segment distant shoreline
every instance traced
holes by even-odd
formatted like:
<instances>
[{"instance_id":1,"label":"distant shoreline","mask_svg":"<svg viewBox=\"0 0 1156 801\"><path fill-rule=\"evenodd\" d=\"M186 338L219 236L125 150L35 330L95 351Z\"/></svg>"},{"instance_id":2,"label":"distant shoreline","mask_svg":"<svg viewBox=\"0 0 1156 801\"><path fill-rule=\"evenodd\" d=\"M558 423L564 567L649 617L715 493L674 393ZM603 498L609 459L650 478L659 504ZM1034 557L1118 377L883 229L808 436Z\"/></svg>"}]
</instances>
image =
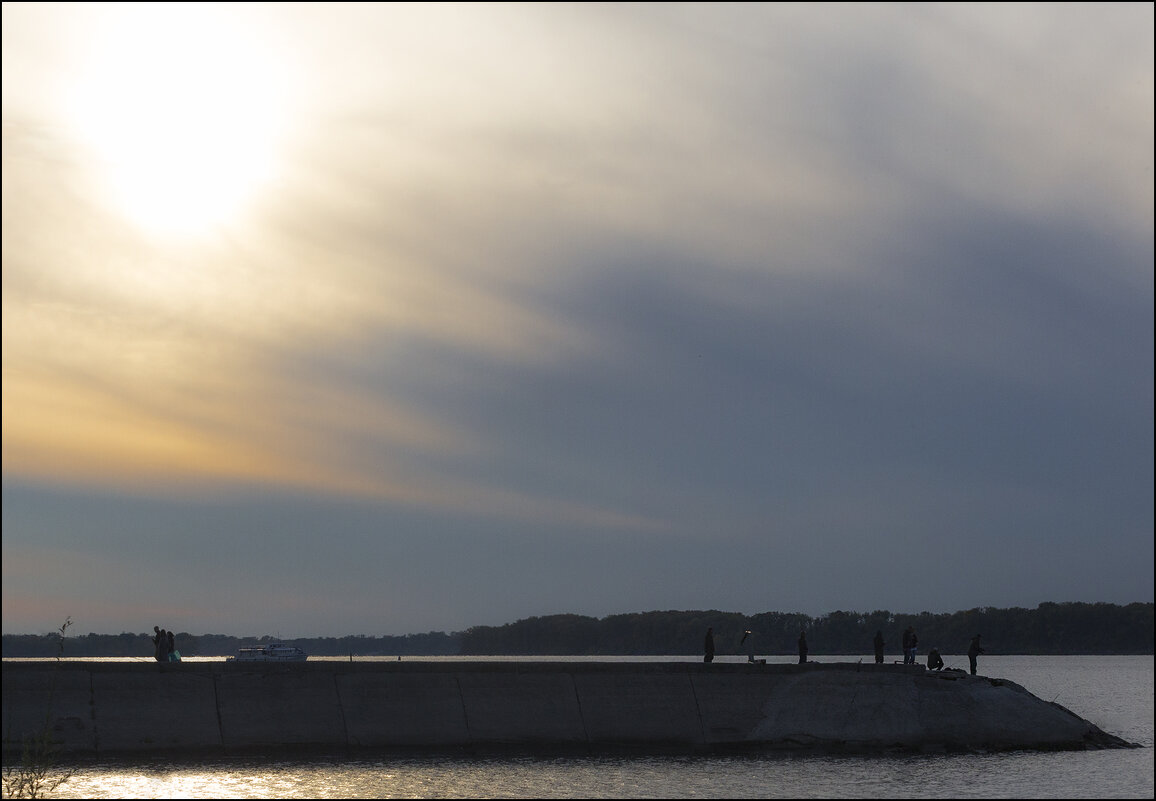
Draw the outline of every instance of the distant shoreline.
<instances>
[{"instance_id":1,"label":"distant shoreline","mask_svg":"<svg viewBox=\"0 0 1156 801\"><path fill-rule=\"evenodd\" d=\"M743 633L749 632L758 655L794 655L799 631L805 631L812 656L870 653L876 632L883 634L886 655L899 654L903 632L910 628L917 634L920 655L935 647L943 653L964 651L978 632L988 653L1035 655L1151 655L1156 652L1154 603L1117 604L1073 602L1044 602L1034 609L985 607L944 614L838 611L817 617L796 613L766 612L752 615L714 610L669 611L617 614L600 618L571 614L530 617L500 626L474 626L465 631L381 636L295 637L175 633L175 646L183 655L232 656L241 647L279 642L295 646L314 656L542 656L548 655L659 656L670 654L702 654L704 632L712 628L716 655L747 654ZM152 657L152 633L120 633L60 637L59 633L24 635L3 634L4 657Z\"/></svg>"},{"instance_id":2,"label":"distant shoreline","mask_svg":"<svg viewBox=\"0 0 1156 801\"><path fill-rule=\"evenodd\" d=\"M595 662L602 660L650 662L700 662L703 658L697 654L676 654L660 655L638 654L509 654L463 655L411 654L401 658L406 661L430 660L460 662L473 661L538 661L557 662L562 661ZM150 656L91 656L75 655L63 657L4 655L1 662L113 662L150 663L156 661ZM1142 653L1079 653L1075 654L1031 653L985 654L982 659L998 657L1156 657L1156 652ZM873 658L866 654L810 654L809 662L819 664L829 660L870 662ZM398 661L400 656L392 654L354 654L351 661ZM758 658L770 660L775 664L794 664L798 656L789 654L759 654ZM224 661L233 655L205 655L190 654L181 656L183 660L205 662ZM722 654L715 657L715 663L729 664L747 663L747 655L733 654ZM313 662L350 662L350 655L310 655L309 660ZM966 660L966 653L941 652L941 656L946 660ZM902 662L899 654L886 657L884 664L898 664ZM927 655L917 655L917 664L925 662Z\"/></svg>"}]
</instances>

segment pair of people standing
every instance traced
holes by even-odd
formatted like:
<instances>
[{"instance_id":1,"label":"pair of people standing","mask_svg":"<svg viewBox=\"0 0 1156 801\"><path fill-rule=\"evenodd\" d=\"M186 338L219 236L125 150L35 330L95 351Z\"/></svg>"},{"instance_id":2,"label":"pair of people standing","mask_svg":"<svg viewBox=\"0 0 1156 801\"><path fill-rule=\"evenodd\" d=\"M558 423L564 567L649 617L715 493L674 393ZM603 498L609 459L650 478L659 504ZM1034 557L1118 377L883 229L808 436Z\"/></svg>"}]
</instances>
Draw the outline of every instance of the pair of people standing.
<instances>
[{"instance_id":1,"label":"pair of people standing","mask_svg":"<svg viewBox=\"0 0 1156 801\"><path fill-rule=\"evenodd\" d=\"M709 663L713 661L715 653L715 646L713 636L713 627L708 627L704 640L704 662ZM740 642L740 646L746 644L748 652L748 662L755 663L752 631L746 630ZM805 635L805 631L801 631L799 636L798 643L799 664L807 663L808 648ZM765 663L766 659L758 661Z\"/></svg>"},{"instance_id":2,"label":"pair of people standing","mask_svg":"<svg viewBox=\"0 0 1156 801\"><path fill-rule=\"evenodd\" d=\"M908 626L903 633L902 644L904 655L903 664L916 664L916 657L918 638L912 626Z\"/></svg>"},{"instance_id":3,"label":"pair of people standing","mask_svg":"<svg viewBox=\"0 0 1156 801\"><path fill-rule=\"evenodd\" d=\"M715 655L715 646L713 634L713 627L708 627L704 640L704 663L712 663ZM748 655L748 662L755 663L754 653L753 638L751 635L751 631L747 630L740 641L740 646L747 643Z\"/></svg>"},{"instance_id":4,"label":"pair of people standing","mask_svg":"<svg viewBox=\"0 0 1156 801\"><path fill-rule=\"evenodd\" d=\"M154 659L159 662L172 661L180 661L180 656L175 647L175 636L173 632L162 629L154 625L154 636L152 639L154 646Z\"/></svg>"},{"instance_id":5,"label":"pair of people standing","mask_svg":"<svg viewBox=\"0 0 1156 801\"><path fill-rule=\"evenodd\" d=\"M713 662L715 654L715 646L713 634L713 627L708 627L704 640L704 662L709 663ZM747 643L748 649L748 662L755 663L753 645L753 638L751 635L751 631L747 630L740 641L740 646Z\"/></svg>"}]
</instances>

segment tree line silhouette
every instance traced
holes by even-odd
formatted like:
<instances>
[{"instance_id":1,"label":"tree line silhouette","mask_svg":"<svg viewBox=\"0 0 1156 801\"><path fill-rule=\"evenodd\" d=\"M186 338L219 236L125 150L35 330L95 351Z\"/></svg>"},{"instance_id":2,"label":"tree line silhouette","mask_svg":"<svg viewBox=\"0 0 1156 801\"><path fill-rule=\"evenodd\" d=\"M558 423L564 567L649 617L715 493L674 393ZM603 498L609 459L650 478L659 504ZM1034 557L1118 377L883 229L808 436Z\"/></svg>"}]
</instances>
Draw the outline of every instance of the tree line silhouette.
<instances>
[{"instance_id":1,"label":"tree line silhouette","mask_svg":"<svg viewBox=\"0 0 1156 801\"><path fill-rule=\"evenodd\" d=\"M871 654L875 631L883 631L886 653L901 655L900 635L907 626L913 626L919 638L921 654L934 646L944 653L965 653L972 637L979 632L989 654L1153 654L1153 604L1043 603L1034 610L1018 608L1002 609L988 607L944 614L836 611L816 618L797 613L768 612L749 616L738 613L714 611L671 611L613 615L599 619L572 614L531 618L498 627L474 627L462 633L461 653L475 655L612 655L701 654L706 628L713 627L717 654L746 654L746 646L739 647L744 632L751 631L757 653L765 655L796 654L799 632L805 630L811 656Z\"/></svg>"},{"instance_id":2,"label":"tree line silhouette","mask_svg":"<svg viewBox=\"0 0 1156 801\"><path fill-rule=\"evenodd\" d=\"M755 639L755 651L761 655L795 654L799 631L806 631L811 656L871 654L875 631L883 631L887 654L899 655L901 631L911 625L918 634L921 654L934 647L944 654L964 654L973 635L982 634L987 654L1153 654L1154 633L1153 603L1047 603L1033 609L984 607L942 614L836 611L816 618L798 613L767 612L753 615L718 611L657 611L611 615L601 618L570 614L531 617L500 626L475 626L461 632L378 636L360 635L283 639L268 636L240 638L226 635L177 633L175 646L184 656L228 656L241 647L279 641L300 647L312 656L577 655L700 655L706 630L712 626L718 655L747 653L740 643L743 633L750 630ZM152 657L151 634L122 633L118 635L94 634L67 638L67 653L75 657ZM50 657L58 654L60 633L39 635L3 635L3 657Z\"/></svg>"}]
</instances>

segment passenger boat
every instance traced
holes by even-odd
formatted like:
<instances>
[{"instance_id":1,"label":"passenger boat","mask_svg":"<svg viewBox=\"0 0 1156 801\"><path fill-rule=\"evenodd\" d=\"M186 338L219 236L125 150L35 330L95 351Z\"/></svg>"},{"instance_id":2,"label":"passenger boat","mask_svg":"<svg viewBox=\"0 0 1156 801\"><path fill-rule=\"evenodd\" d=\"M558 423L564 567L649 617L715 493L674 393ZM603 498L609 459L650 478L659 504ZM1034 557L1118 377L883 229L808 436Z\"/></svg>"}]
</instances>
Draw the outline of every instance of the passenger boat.
<instances>
[{"instance_id":1,"label":"passenger boat","mask_svg":"<svg viewBox=\"0 0 1156 801\"><path fill-rule=\"evenodd\" d=\"M307 654L300 648L279 643L272 643L260 646L240 648L237 655L233 657L227 657L226 661L233 662L303 662L307 660Z\"/></svg>"}]
</instances>

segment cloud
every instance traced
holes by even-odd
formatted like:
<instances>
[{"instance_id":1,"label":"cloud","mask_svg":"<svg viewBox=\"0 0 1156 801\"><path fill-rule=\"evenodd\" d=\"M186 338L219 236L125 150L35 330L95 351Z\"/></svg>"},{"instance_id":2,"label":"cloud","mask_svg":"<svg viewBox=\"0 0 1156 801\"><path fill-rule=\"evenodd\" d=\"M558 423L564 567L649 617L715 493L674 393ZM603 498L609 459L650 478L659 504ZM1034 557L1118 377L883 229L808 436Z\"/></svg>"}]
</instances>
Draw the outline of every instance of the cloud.
<instances>
[{"instance_id":1,"label":"cloud","mask_svg":"<svg viewBox=\"0 0 1156 801\"><path fill-rule=\"evenodd\" d=\"M58 557L69 573L90 536L145 575L173 557L213 587L214 601L183 575L171 614L195 621L225 615L241 566L274 554L253 580L273 599L279 576L311 563L319 576L260 620L275 627L280 613L322 631L338 620L362 628L373 605L440 630L462 607L492 616L660 607L854 609L865 592L855 576L899 570L929 576L981 549L971 568L868 605L997 603L975 597L985 573L1037 595L1120 586L1150 591L1151 575L1128 568L1125 555L1150 548L1152 516L1152 11L1150 6L817 7L751 6L326 6L242 7L229 24L263 31L263 47L297 86L286 113L297 122L277 144L278 179L239 216L199 237L163 238L118 216L87 147L57 103L102 9L61 20L51 7L5 6L3 360L5 506L24 507L4 529L33 573ZM59 521L55 556L35 553L54 502L88 511ZM1033 580L1028 555L1061 541L1066 557ZM1092 531L1108 554L1090 558ZM1096 580L1073 577L1091 562Z\"/></svg>"}]
</instances>

